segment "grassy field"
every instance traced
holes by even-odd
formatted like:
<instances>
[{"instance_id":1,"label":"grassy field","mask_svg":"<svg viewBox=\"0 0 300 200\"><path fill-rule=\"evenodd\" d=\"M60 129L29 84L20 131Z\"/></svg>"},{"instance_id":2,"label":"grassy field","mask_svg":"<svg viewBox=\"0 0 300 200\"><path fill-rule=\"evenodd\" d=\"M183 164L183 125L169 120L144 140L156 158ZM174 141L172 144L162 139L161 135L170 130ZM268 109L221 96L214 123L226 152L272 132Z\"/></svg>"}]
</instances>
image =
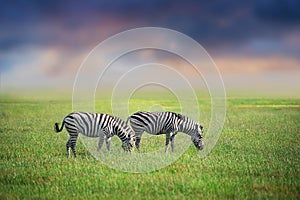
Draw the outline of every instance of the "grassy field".
<instances>
[{"instance_id":1,"label":"grassy field","mask_svg":"<svg viewBox=\"0 0 300 200\"><path fill-rule=\"evenodd\" d=\"M89 152L81 142L77 144L78 159L65 157L65 146L68 136L65 130L59 134L53 133L53 126L55 122L61 122L64 116L72 111L72 102L69 100L21 98L0 96L0 199L27 199L31 198L44 199L68 199L72 198L81 199L180 199L225 199L229 198L246 199L268 198L293 199L300 199L300 98L250 98L228 97L227 102L227 115L222 133L215 147L205 159L200 159L195 149L192 145L181 157L168 167L148 173L126 173L115 170L96 160ZM176 103L169 99L157 100L147 100L137 99L132 101L130 111L134 112L134 108L149 108L149 104L163 104L166 110L176 109ZM209 116L209 99L200 99L200 108L203 104L203 126L207 127ZM97 101L97 111L110 112L110 101ZM152 144L144 142L143 147L150 148ZM164 146L164 135L159 145Z\"/></svg>"}]
</instances>

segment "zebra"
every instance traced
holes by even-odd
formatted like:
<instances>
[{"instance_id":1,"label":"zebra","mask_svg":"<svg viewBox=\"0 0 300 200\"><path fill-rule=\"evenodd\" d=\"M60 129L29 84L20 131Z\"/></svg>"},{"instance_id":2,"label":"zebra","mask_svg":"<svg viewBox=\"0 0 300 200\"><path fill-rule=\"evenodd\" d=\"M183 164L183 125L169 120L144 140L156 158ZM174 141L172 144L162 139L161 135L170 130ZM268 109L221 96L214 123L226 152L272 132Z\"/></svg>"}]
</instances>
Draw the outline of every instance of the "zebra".
<instances>
[{"instance_id":1,"label":"zebra","mask_svg":"<svg viewBox=\"0 0 300 200\"><path fill-rule=\"evenodd\" d=\"M121 119L117 117L111 116L107 114L97 113L75 112L69 114L63 119L61 128L59 128L58 123L55 123L54 131L58 133L62 131L64 126L68 132L70 137L66 144L67 154L68 158L70 154L69 152L71 147L75 158L76 156L76 143L79 133L91 137L100 137L98 144L98 151L100 150L105 139L108 151L110 151L110 141L112 136L117 135L122 142L122 148L126 151L133 151L135 140L135 135L132 129Z\"/></svg>"},{"instance_id":2,"label":"zebra","mask_svg":"<svg viewBox=\"0 0 300 200\"><path fill-rule=\"evenodd\" d=\"M174 152L174 138L177 132L183 132L191 136L191 139L198 150L202 150L204 147L203 136L202 138L203 127L199 124L191 119L183 115L172 112L136 112L127 118L126 124L129 120L131 126L135 133L136 139L136 143L135 145L139 152L139 146L142 135L144 131L154 135L166 134L166 142L165 151L166 153L169 147L169 142L171 141L172 152Z\"/></svg>"}]
</instances>

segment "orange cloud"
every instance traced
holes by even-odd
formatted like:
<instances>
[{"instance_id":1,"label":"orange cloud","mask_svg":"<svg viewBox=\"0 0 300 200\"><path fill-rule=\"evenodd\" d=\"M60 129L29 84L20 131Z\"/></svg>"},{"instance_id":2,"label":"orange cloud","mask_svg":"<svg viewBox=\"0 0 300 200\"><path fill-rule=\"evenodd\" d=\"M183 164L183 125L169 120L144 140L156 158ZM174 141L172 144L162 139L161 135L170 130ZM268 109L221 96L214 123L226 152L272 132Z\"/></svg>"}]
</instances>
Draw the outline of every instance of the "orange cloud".
<instances>
[{"instance_id":1,"label":"orange cloud","mask_svg":"<svg viewBox=\"0 0 300 200\"><path fill-rule=\"evenodd\" d=\"M300 72L300 60L298 59L280 56L260 57L254 57L248 56L250 57L218 57L214 58L214 60L219 69L220 69L221 73L227 74L234 73L252 73L273 72L275 71L280 72Z\"/></svg>"}]
</instances>

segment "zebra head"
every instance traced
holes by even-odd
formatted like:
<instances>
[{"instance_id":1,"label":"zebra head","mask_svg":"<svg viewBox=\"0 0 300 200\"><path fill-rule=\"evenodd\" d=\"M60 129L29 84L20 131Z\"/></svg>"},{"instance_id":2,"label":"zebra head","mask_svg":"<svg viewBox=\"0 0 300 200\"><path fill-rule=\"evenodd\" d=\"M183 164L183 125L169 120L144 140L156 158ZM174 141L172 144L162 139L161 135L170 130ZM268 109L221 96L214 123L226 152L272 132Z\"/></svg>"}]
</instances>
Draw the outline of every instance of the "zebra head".
<instances>
[{"instance_id":1,"label":"zebra head","mask_svg":"<svg viewBox=\"0 0 300 200\"><path fill-rule=\"evenodd\" d=\"M196 129L196 133L194 135L193 134L191 138L195 146L198 150L203 150L204 146L203 135L202 137L203 131L203 126L202 126L198 124Z\"/></svg>"}]
</instances>

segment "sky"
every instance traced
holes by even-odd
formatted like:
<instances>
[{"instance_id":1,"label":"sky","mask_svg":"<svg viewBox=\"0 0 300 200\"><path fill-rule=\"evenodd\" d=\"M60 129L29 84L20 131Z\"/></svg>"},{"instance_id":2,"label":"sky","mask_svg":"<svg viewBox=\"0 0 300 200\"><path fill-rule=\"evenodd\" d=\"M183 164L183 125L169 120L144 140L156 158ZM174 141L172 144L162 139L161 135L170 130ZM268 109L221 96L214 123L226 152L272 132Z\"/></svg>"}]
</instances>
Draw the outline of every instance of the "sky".
<instances>
[{"instance_id":1,"label":"sky","mask_svg":"<svg viewBox=\"0 0 300 200\"><path fill-rule=\"evenodd\" d=\"M190 0L184 1L174 0L170 1L162 0L141 1L137 0L103 0L81 1L40 0L24 1L15 0L7 1L1 1L0 14L0 91L19 90L32 91L36 89L51 90L67 90L72 91L78 69L91 50L104 40L120 32L135 28L146 27L160 27L175 30L187 35L203 46L219 69L225 85L226 90L241 90L285 92L300 94L300 0L261 0L253 1L223 0L206 1L202 0L194 1ZM179 65L183 68L189 68L173 56L163 54L149 53L155 57L161 57L160 61L175 68ZM128 56L127 61L143 56L143 53L138 53L135 58Z\"/></svg>"}]
</instances>

